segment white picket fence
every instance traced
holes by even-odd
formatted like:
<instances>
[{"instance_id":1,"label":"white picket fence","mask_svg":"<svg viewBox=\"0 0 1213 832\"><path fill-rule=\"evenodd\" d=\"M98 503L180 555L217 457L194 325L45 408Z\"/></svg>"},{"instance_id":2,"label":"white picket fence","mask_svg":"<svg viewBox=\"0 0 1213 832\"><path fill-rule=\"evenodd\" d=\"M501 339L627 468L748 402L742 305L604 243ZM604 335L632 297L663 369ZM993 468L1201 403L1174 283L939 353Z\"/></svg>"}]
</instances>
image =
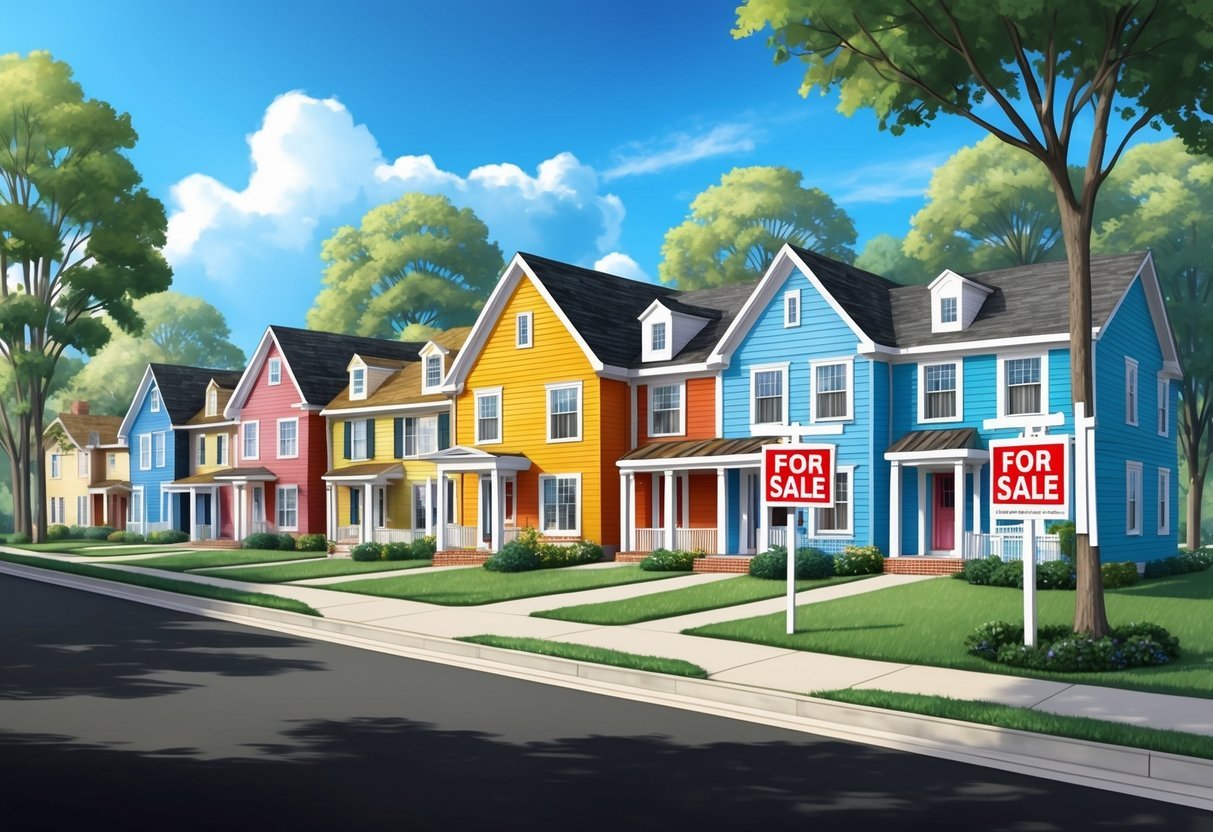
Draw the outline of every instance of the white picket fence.
<instances>
[{"instance_id":1,"label":"white picket fence","mask_svg":"<svg viewBox=\"0 0 1213 832\"><path fill-rule=\"evenodd\" d=\"M978 534L966 531L963 550L964 559L981 559L994 554L1004 561L1022 560L1024 537L1021 529L1003 527L997 532ZM1058 535L1045 534L1036 536L1036 562L1056 561L1062 557Z\"/></svg>"}]
</instances>

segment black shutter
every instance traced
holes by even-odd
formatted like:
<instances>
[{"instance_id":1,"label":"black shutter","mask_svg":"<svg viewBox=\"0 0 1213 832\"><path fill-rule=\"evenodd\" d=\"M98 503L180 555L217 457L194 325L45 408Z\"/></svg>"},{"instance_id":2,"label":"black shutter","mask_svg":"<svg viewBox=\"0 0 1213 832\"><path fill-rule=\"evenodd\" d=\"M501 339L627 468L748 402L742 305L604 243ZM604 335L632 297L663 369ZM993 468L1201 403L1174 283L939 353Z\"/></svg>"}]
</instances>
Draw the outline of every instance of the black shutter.
<instances>
[{"instance_id":1,"label":"black shutter","mask_svg":"<svg viewBox=\"0 0 1213 832\"><path fill-rule=\"evenodd\" d=\"M366 437L367 459L372 460L375 458L375 420L372 418L366 420Z\"/></svg>"},{"instance_id":2,"label":"black shutter","mask_svg":"<svg viewBox=\"0 0 1213 832\"><path fill-rule=\"evenodd\" d=\"M343 458L347 460L351 459L352 437L351 423L348 421L343 422L344 432L344 454Z\"/></svg>"},{"instance_id":3,"label":"black shutter","mask_svg":"<svg viewBox=\"0 0 1213 832\"><path fill-rule=\"evenodd\" d=\"M393 455L395 459L402 459L404 455L403 450L403 417L396 417L394 420L393 434L394 444L394 450Z\"/></svg>"},{"instance_id":4,"label":"black shutter","mask_svg":"<svg viewBox=\"0 0 1213 832\"><path fill-rule=\"evenodd\" d=\"M438 436L437 438L438 450L443 450L451 446L450 433L450 413L441 413L438 417Z\"/></svg>"}]
</instances>

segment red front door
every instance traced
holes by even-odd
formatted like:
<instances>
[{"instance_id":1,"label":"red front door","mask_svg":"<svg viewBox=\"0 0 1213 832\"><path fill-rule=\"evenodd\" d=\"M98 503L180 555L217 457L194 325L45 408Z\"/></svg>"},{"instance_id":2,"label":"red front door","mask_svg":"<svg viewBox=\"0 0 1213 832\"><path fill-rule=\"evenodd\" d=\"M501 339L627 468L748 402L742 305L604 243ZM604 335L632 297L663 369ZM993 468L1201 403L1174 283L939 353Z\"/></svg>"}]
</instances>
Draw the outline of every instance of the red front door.
<instances>
[{"instance_id":1,"label":"red front door","mask_svg":"<svg viewBox=\"0 0 1213 832\"><path fill-rule=\"evenodd\" d=\"M936 551L949 551L954 549L955 488L954 475L938 473L933 475L933 508L932 549Z\"/></svg>"}]
</instances>

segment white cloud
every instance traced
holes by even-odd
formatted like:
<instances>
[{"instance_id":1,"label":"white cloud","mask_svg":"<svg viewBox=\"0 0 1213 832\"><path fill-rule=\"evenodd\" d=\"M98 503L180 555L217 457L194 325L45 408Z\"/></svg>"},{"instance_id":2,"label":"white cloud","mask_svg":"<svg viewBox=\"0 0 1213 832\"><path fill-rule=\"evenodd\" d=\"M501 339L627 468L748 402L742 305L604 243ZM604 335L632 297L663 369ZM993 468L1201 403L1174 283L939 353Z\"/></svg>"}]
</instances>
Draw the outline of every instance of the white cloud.
<instances>
[{"instance_id":1,"label":"white cloud","mask_svg":"<svg viewBox=\"0 0 1213 832\"><path fill-rule=\"evenodd\" d=\"M654 142L631 144L625 154L618 154L614 165L603 173L603 180L608 181L624 177L654 173L692 163L708 157L752 151L756 144L753 127L747 124L728 123L717 126L705 134L699 135L676 133Z\"/></svg>"},{"instance_id":2,"label":"white cloud","mask_svg":"<svg viewBox=\"0 0 1213 832\"><path fill-rule=\"evenodd\" d=\"M840 204L885 203L908 197L923 197L935 169L946 160L949 154L939 153L904 161L880 162L854 169L824 186L826 191L835 194L835 198Z\"/></svg>"},{"instance_id":3,"label":"white cloud","mask_svg":"<svg viewBox=\"0 0 1213 832\"><path fill-rule=\"evenodd\" d=\"M600 271L635 280L649 282L649 276L633 258L621 252L613 251L598 259L593 265L594 270Z\"/></svg>"}]
</instances>

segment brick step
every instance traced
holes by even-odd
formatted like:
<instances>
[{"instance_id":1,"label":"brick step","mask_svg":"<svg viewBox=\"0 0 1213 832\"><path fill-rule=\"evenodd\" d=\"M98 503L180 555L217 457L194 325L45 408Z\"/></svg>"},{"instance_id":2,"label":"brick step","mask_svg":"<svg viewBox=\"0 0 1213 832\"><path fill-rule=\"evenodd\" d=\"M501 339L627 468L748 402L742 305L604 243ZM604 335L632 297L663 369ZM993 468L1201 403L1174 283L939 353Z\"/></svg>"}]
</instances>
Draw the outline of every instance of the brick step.
<instances>
[{"instance_id":1,"label":"brick step","mask_svg":"<svg viewBox=\"0 0 1213 832\"><path fill-rule=\"evenodd\" d=\"M948 575L962 571L964 567L964 560L957 558L939 558L911 556L884 559L883 572L887 574L932 575Z\"/></svg>"},{"instance_id":2,"label":"brick step","mask_svg":"<svg viewBox=\"0 0 1213 832\"><path fill-rule=\"evenodd\" d=\"M200 540L180 545L192 548L205 549L232 550L241 548L241 542L230 539L211 539L209 540Z\"/></svg>"},{"instance_id":3,"label":"brick step","mask_svg":"<svg viewBox=\"0 0 1213 832\"><path fill-rule=\"evenodd\" d=\"M748 574L749 566L752 556L746 555L723 555L709 556L694 559L693 572L698 573L723 573Z\"/></svg>"},{"instance_id":4,"label":"brick step","mask_svg":"<svg viewBox=\"0 0 1213 832\"><path fill-rule=\"evenodd\" d=\"M463 566L482 565L492 554L482 550L447 550L434 553L433 566Z\"/></svg>"},{"instance_id":5,"label":"brick step","mask_svg":"<svg viewBox=\"0 0 1213 832\"><path fill-rule=\"evenodd\" d=\"M614 562L625 563L638 563L650 554L649 552L636 552L617 552L614 558Z\"/></svg>"}]
</instances>

